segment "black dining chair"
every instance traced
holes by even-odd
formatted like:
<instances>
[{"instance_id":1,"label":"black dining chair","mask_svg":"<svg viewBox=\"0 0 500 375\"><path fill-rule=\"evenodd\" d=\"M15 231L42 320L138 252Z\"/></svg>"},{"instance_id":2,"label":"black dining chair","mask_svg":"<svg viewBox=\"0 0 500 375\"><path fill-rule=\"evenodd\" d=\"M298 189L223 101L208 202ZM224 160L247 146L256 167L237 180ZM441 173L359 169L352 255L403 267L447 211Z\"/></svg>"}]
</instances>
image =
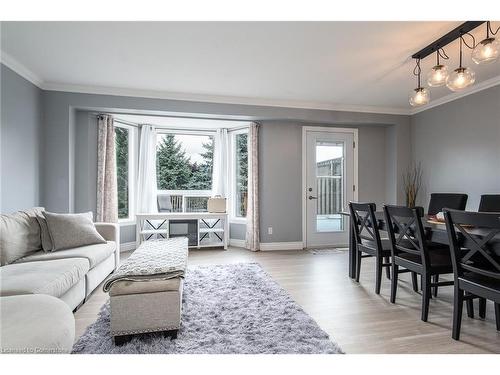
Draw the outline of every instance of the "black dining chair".
<instances>
[{"instance_id":1,"label":"black dining chair","mask_svg":"<svg viewBox=\"0 0 500 375\"><path fill-rule=\"evenodd\" d=\"M428 210L428 215L435 215L440 212L442 212L444 208L447 208L459 210L465 210L467 202L468 196L467 194L447 193L432 193L430 199Z\"/></svg>"},{"instance_id":2,"label":"black dining chair","mask_svg":"<svg viewBox=\"0 0 500 375\"><path fill-rule=\"evenodd\" d=\"M448 246L429 242L426 238L422 222L422 219L424 211L422 207L410 208L403 206L391 206L385 205L384 210L385 218L388 230L391 247L392 270L391 275L391 302L395 304L398 281L398 274L402 272L412 272L421 275L422 283L422 306L421 319L427 322L429 310L429 304L431 296L431 287L454 285L452 281L433 282L430 277L443 274L450 274L453 272L451 262L450 252ZM405 270L400 271L398 267L403 267Z\"/></svg>"},{"instance_id":3,"label":"black dining chair","mask_svg":"<svg viewBox=\"0 0 500 375\"><path fill-rule=\"evenodd\" d=\"M455 281L454 298L453 325L452 338L459 341L461 326L463 302L478 298L485 300L492 300L495 306L496 326L497 331L500 331L500 256L498 252L500 248L500 218L498 213L488 213L466 212L446 209L444 213L450 245L451 255ZM476 227L482 231L481 237L473 233ZM494 252L495 247L498 253ZM470 229L471 225L474 229Z\"/></svg>"},{"instance_id":4,"label":"black dining chair","mask_svg":"<svg viewBox=\"0 0 500 375\"><path fill-rule=\"evenodd\" d=\"M389 241L381 239L376 217L375 218L376 205L373 203L360 203L350 202L349 207L352 225L354 229L356 244L356 281L359 282L362 258L371 257L376 257L376 274L375 293L380 294L382 274L383 268L386 268L386 276L390 279L390 272L389 268L391 264L389 260L391 254Z\"/></svg>"},{"instance_id":5,"label":"black dining chair","mask_svg":"<svg viewBox=\"0 0 500 375\"><path fill-rule=\"evenodd\" d=\"M481 212L500 212L500 194L489 194L487 195L481 195L480 203L478 211Z\"/></svg>"}]
</instances>

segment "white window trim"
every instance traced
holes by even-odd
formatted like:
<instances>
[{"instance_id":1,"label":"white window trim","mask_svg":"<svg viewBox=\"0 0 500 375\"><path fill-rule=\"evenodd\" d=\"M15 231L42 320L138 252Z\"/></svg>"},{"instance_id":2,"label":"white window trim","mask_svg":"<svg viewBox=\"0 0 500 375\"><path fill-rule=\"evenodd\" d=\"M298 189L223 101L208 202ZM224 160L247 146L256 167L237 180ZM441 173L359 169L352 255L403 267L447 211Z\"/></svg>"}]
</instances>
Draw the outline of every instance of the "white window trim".
<instances>
[{"instance_id":1,"label":"white window trim","mask_svg":"<svg viewBox=\"0 0 500 375\"><path fill-rule=\"evenodd\" d=\"M129 202L129 216L126 218L117 219L120 226L124 226L133 225L136 223L135 215L136 207L136 201L135 197L136 193L136 181L137 159L137 129L136 127L119 122L115 121L115 128L122 128L128 130L129 137L128 148L128 164L129 168L128 172Z\"/></svg>"},{"instance_id":2,"label":"white window trim","mask_svg":"<svg viewBox=\"0 0 500 375\"><path fill-rule=\"evenodd\" d=\"M230 136L229 144L230 150L229 173L230 177L229 192L230 199L228 199L228 204L229 222L237 224L247 224L247 217L236 216L236 206L235 202L237 194L236 193L236 136L240 134L248 134L249 128L244 128L242 129L234 130L229 132Z\"/></svg>"}]
</instances>

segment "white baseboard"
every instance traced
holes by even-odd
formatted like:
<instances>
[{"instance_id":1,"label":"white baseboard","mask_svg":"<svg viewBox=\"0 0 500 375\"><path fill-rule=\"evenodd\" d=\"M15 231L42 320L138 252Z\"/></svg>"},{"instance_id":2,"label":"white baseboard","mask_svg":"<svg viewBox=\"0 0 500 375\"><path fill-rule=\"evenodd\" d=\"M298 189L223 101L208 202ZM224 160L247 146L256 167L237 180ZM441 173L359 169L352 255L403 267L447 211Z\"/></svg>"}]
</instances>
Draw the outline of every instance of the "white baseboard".
<instances>
[{"instance_id":1,"label":"white baseboard","mask_svg":"<svg viewBox=\"0 0 500 375\"><path fill-rule=\"evenodd\" d=\"M237 239L229 239L229 246L236 247L245 248L246 242L245 240Z\"/></svg>"},{"instance_id":2,"label":"white baseboard","mask_svg":"<svg viewBox=\"0 0 500 375\"><path fill-rule=\"evenodd\" d=\"M136 242L127 242L129 243L124 243L120 244L120 252L123 252L132 251L136 249Z\"/></svg>"},{"instance_id":3,"label":"white baseboard","mask_svg":"<svg viewBox=\"0 0 500 375\"><path fill-rule=\"evenodd\" d=\"M303 248L303 242L301 241L297 241L295 242L278 242L264 243L260 243L260 250L263 251L290 250L302 250Z\"/></svg>"}]
</instances>

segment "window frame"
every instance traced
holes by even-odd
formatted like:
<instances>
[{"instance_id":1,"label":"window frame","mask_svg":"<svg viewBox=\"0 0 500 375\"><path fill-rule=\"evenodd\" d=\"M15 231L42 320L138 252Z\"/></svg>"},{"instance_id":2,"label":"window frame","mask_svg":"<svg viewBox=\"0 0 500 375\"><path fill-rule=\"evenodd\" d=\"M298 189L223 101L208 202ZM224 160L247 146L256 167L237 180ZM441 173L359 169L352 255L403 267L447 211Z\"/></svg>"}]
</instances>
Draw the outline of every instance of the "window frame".
<instances>
[{"instance_id":1,"label":"window frame","mask_svg":"<svg viewBox=\"0 0 500 375\"><path fill-rule=\"evenodd\" d=\"M136 212L135 196L136 192L136 183L137 153L136 155L137 147L137 127L114 120L114 128L118 128L127 129L129 138L128 142L128 205L129 209L127 218L119 218L117 223L121 226L126 226L135 224L136 220L135 216Z\"/></svg>"},{"instance_id":2,"label":"window frame","mask_svg":"<svg viewBox=\"0 0 500 375\"><path fill-rule=\"evenodd\" d=\"M229 176L230 180L229 187L229 191L230 199L228 199L228 206L229 220L231 223L242 224L247 224L247 216L243 217L236 215L237 184L236 181L237 168L236 145L236 139L237 135L249 133L249 127L239 129L231 130L228 132L230 136L229 139L230 154L229 169L230 167ZM248 148L248 142L247 144L247 150Z\"/></svg>"}]
</instances>

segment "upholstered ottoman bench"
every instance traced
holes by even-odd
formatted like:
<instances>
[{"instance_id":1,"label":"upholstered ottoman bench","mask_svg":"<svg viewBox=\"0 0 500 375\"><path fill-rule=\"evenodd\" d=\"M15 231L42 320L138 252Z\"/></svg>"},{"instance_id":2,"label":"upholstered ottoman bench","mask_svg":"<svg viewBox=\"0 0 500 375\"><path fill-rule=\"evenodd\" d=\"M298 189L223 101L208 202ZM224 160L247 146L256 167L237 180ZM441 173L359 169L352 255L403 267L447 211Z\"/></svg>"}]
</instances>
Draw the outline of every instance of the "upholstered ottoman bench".
<instances>
[{"instance_id":1,"label":"upholstered ottoman bench","mask_svg":"<svg viewBox=\"0 0 500 375\"><path fill-rule=\"evenodd\" d=\"M121 345L131 339L133 335L154 332L161 332L175 339L181 322L183 279L187 265L188 247L188 239L183 237L163 240L144 241L128 259L123 262L116 272L107 279L102 289L110 294L111 331L116 345Z\"/></svg>"}]
</instances>

